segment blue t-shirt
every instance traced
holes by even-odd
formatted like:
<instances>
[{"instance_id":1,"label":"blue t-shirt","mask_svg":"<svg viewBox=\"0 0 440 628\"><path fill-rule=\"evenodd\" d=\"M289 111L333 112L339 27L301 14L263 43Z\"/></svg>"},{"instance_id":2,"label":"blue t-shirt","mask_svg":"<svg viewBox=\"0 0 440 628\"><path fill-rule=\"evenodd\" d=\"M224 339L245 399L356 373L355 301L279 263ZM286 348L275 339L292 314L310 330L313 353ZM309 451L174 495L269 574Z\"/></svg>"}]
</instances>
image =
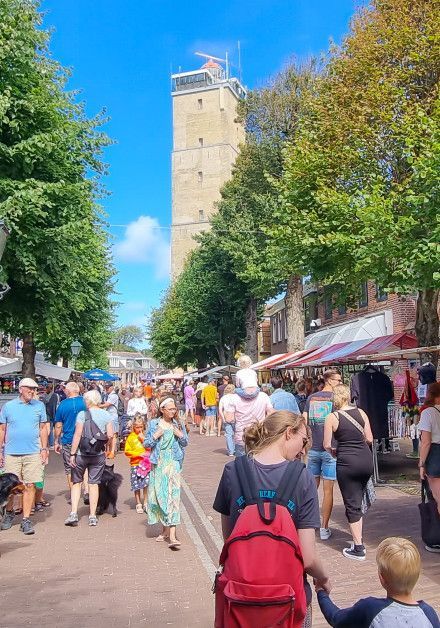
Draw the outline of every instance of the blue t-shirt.
<instances>
[{"instance_id":1,"label":"blue t-shirt","mask_svg":"<svg viewBox=\"0 0 440 628\"><path fill-rule=\"evenodd\" d=\"M275 411L276 410L285 410L290 411L297 414L300 414L298 405L295 396L291 393L287 391L280 389L276 389L270 397L270 400Z\"/></svg>"},{"instance_id":2,"label":"blue t-shirt","mask_svg":"<svg viewBox=\"0 0 440 628\"><path fill-rule=\"evenodd\" d=\"M106 428L108 423L113 423L113 418L111 414L107 410L99 408L90 408L90 412L93 420L102 432L106 432ZM81 411L77 416L76 423L80 423L84 424L85 420L85 412Z\"/></svg>"},{"instance_id":3,"label":"blue t-shirt","mask_svg":"<svg viewBox=\"0 0 440 628\"><path fill-rule=\"evenodd\" d=\"M55 417L55 422L63 423L61 443L64 445L72 444L75 428L77 415L81 411L86 411L86 406L83 397L78 396L65 399L58 406Z\"/></svg>"},{"instance_id":4,"label":"blue t-shirt","mask_svg":"<svg viewBox=\"0 0 440 628\"><path fill-rule=\"evenodd\" d=\"M32 399L29 403L23 402L19 397L8 402L3 406L0 417L0 423L6 424L5 455L25 455L39 453L41 448L40 439L40 423L44 423L48 422L45 405L41 401Z\"/></svg>"}]
</instances>

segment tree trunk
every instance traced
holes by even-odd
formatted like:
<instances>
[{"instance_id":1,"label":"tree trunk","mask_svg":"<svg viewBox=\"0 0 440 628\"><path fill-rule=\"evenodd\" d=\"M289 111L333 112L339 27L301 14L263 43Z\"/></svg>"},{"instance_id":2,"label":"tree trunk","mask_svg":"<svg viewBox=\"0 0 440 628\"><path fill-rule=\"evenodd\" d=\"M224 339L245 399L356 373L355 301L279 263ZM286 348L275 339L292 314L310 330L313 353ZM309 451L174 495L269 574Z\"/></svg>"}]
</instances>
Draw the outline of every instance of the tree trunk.
<instances>
[{"instance_id":1,"label":"tree trunk","mask_svg":"<svg viewBox=\"0 0 440 628\"><path fill-rule=\"evenodd\" d=\"M219 361L219 365L221 366L226 365L226 360L225 349L223 345L219 343L216 347L216 350L218 355Z\"/></svg>"},{"instance_id":2,"label":"tree trunk","mask_svg":"<svg viewBox=\"0 0 440 628\"><path fill-rule=\"evenodd\" d=\"M439 339L439 296L440 292L438 289L430 288L425 290L419 290L418 294L416 314L416 320L415 329L419 346L432 346L440 344ZM433 364L437 365L438 361L438 353L429 353L423 356L421 360L430 360Z\"/></svg>"},{"instance_id":3,"label":"tree trunk","mask_svg":"<svg viewBox=\"0 0 440 628\"><path fill-rule=\"evenodd\" d=\"M26 333L23 337L23 341L22 356L23 354L22 373L23 377L29 377L35 379L35 360L36 348L34 342L32 333Z\"/></svg>"},{"instance_id":4,"label":"tree trunk","mask_svg":"<svg viewBox=\"0 0 440 628\"><path fill-rule=\"evenodd\" d=\"M304 347L304 318L302 282L301 277L292 275L288 281L285 298L287 337L287 351L290 352L302 350Z\"/></svg>"},{"instance_id":5,"label":"tree trunk","mask_svg":"<svg viewBox=\"0 0 440 628\"><path fill-rule=\"evenodd\" d=\"M252 362L258 362L258 331L257 308L257 299L250 298L247 304L245 319L246 330L245 349L245 353L251 358Z\"/></svg>"},{"instance_id":6,"label":"tree trunk","mask_svg":"<svg viewBox=\"0 0 440 628\"><path fill-rule=\"evenodd\" d=\"M62 366L64 367L68 367L68 361L69 361L67 357L62 357Z\"/></svg>"}]
</instances>

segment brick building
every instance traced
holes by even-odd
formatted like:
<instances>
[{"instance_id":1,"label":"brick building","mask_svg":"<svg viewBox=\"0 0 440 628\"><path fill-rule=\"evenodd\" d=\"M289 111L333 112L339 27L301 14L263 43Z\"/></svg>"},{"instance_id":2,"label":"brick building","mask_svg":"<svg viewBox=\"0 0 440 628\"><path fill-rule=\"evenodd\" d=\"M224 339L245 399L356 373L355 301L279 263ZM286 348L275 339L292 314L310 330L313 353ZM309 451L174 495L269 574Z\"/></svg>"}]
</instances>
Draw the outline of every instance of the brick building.
<instances>
[{"instance_id":1,"label":"brick building","mask_svg":"<svg viewBox=\"0 0 440 628\"><path fill-rule=\"evenodd\" d=\"M313 284L304 283L304 291L305 347L322 346L355 340L372 339L401 332L414 333L416 313L416 299L412 296L400 296L396 294L386 294L373 280L362 284L360 297L356 307L335 306L333 293L326 288L322 289ZM269 308L271 331L271 355L287 351L287 332L284 299L280 299Z\"/></svg>"}]
</instances>

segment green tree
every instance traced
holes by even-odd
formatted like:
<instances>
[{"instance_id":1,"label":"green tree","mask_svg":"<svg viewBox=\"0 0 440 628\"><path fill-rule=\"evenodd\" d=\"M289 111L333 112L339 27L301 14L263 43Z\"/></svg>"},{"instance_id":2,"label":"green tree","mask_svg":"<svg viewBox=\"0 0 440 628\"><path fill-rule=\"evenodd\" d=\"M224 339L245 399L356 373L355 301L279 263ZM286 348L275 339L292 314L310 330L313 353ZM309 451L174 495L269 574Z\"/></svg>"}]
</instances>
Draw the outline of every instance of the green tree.
<instances>
[{"instance_id":1,"label":"green tree","mask_svg":"<svg viewBox=\"0 0 440 628\"><path fill-rule=\"evenodd\" d=\"M219 248L215 236L206 234L200 247L191 253L183 271L165 295L160 308L153 311L149 325L149 339L154 357L160 362L170 367L196 364L199 368L209 363L222 364L231 363L237 350L242 344L245 334L245 322L244 315L247 298L246 286L235 277L231 270L230 258Z\"/></svg>"},{"instance_id":2,"label":"green tree","mask_svg":"<svg viewBox=\"0 0 440 628\"><path fill-rule=\"evenodd\" d=\"M0 216L12 230L1 265L12 289L0 305L0 327L16 337L23 338L23 374L34 375L34 357L36 344L54 357L70 355L70 343L77 338L83 345L82 360L101 361L110 339L108 331L112 321L112 306L111 299L113 270L102 213L96 202L102 191L97 180L106 170L99 158L110 140L99 130L105 119L101 114L90 120L86 117L83 105L76 101L76 94L65 91L68 73L51 58L48 49L49 35L41 27L42 21L35 2L22 0L0 0Z\"/></svg>"},{"instance_id":3,"label":"green tree","mask_svg":"<svg viewBox=\"0 0 440 628\"><path fill-rule=\"evenodd\" d=\"M246 132L246 142L236 160L231 180L227 182L222 190L222 198L218 205L219 212L212 219L213 231L220 245L231 258L234 272L238 279L245 284L249 295L246 311L246 350L253 358L257 358L258 305L286 290L286 301L288 320L290 350L302 348L304 341L304 331L301 281L289 257L282 257L279 250L267 236L265 227L273 224L274 211L278 204L278 194L274 181L279 180L283 172L283 149L287 141L294 142L300 122L307 109L309 93L313 91L318 67L313 60L303 65L291 63L264 87L250 92L247 99L240 104L240 115L245 124Z\"/></svg>"},{"instance_id":4,"label":"green tree","mask_svg":"<svg viewBox=\"0 0 440 628\"><path fill-rule=\"evenodd\" d=\"M139 344L146 340L146 332L140 327L136 325L124 325L116 328L113 332L112 345L112 349L116 351L136 351Z\"/></svg>"},{"instance_id":5,"label":"green tree","mask_svg":"<svg viewBox=\"0 0 440 628\"><path fill-rule=\"evenodd\" d=\"M439 342L439 323L437 311L440 282L440 225L438 219L439 189L439 116L438 83L440 71L440 11L438 2L431 0L416 3L411 0L373 0L367 8L359 10L351 25L351 31L339 49L334 49L300 136L286 153L285 171L280 187L280 206L276 213L278 224L270 230L279 246L304 273L325 284L333 284L340 298L354 297L361 282L369 278L377 280L384 289L405 294L418 291L416 331L421 345L433 345Z\"/></svg>"}]
</instances>

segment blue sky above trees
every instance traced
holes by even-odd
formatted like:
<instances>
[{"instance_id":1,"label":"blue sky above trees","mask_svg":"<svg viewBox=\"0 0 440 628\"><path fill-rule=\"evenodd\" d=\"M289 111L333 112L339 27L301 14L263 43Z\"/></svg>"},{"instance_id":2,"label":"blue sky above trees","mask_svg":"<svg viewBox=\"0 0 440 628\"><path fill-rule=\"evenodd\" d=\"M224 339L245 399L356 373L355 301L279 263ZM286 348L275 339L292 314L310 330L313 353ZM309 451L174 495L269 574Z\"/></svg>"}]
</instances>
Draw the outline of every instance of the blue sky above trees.
<instances>
[{"instance_id":1,"label":"blue sky above trees","mask_svg":"<svg viewBox=\"0 0 440 628\"><path fill-rule=\"evenodd\" d=\"M300 58L327 51L331 38L339 42L348 27L349 20L359 2L352 0L231 0L189 3L165 0L134 1L98 0L43 0L42 9L45 13L45 26L53 28L51 51L54 57L73 71L69 87L81 90L81 98L86 102L88 114L92 115L104 107L110 117L106 132L117 142L105 152L110 174L105 179L105 185L112 194L103 200L113 238L115 259L118 275L116 298L121 304L118 310L118 323L144 324L149 310L158 304L161 292L168 286L171 205L170 156L172 138L170 84L170 71L195 69L202 64L194 52L198 50L223 57L227 50L233 64L238 65L237 40L241 42L243 82L250 88L259 86L294 56Z\"/></svg>"}]
</instances>

